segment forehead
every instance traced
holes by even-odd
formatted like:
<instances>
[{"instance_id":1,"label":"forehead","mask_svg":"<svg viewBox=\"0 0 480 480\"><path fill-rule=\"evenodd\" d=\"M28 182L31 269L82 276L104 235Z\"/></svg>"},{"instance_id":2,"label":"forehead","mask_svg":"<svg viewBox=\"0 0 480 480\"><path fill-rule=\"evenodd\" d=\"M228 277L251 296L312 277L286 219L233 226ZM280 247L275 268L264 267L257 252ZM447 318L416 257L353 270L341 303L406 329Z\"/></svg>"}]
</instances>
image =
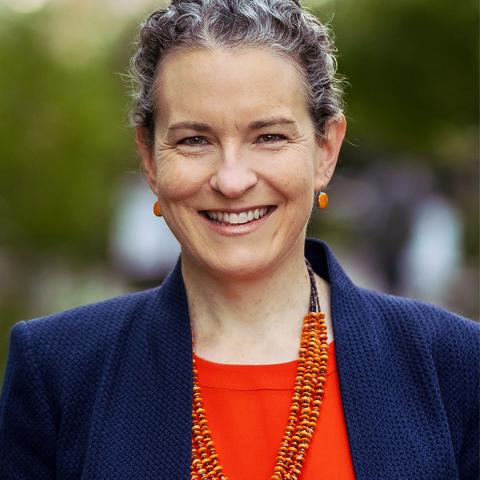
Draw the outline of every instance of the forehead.
<instances>
[{"instance_id":1,"label":"forehead","mask_svg":"<svg viewBox=\"0 0 480 480\"><path fill-rule=\"evenodd\" d=\"M273 51L259 48L243 48L241 49L202 49L170 54L164 61L159 69L155 84L155 99L158 123L163 124L190 119L226 122L234 119L238 122L251 121L253 117L264 117L278 114L289 115L300 122L309 117L304 86L299 72L291 61Z\"/></svg>"}]
</instances>

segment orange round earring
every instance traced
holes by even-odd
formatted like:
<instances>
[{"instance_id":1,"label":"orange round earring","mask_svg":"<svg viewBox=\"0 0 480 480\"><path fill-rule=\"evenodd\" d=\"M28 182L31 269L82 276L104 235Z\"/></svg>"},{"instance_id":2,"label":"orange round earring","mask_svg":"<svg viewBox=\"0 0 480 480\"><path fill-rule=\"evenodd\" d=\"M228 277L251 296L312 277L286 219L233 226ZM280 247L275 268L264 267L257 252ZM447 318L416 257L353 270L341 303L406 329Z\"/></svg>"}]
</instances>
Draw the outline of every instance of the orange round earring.
<instances>
[{"instance_id":1,"label":"orange round earring","mask_svg":"<svg viewBox=\"0 0 480 480\"><path fill-rule=\"evenodd\" d=\"M320 209L323 209L327 207L328 203L328 195L324 192L320 192L318 198L318 205Z\"/></svg>"},{"instance_id":2,"label":"orange round earring","mask_svg":"<svg viewBox=\"0 0 480 480\"><path fill-rule=\"evenodd\" d=\"M158 201L156 201L153 206L153 211L155 216L160 217L162 216L161 211L160 205Z\"/></svg>"}]
</instances>

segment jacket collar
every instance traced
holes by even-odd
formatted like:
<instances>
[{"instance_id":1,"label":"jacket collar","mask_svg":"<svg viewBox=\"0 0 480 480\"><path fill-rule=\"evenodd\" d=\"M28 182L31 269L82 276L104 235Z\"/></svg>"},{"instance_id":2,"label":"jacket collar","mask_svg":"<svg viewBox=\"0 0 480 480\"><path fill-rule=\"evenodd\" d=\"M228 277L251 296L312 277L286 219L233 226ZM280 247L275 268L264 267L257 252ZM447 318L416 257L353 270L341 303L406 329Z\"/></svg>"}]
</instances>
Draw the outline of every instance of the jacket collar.
<instances>
[{"instance_id":1,"label":"jacket collar","mask_svg":"<svg viewBox=\"0 0 480 480\"><path fill-rule=\"evenodd\" d=\"M389 460L388 445L381 433L391 420L389 416L392 412L378 398L374 398L373 392L382 392L385 384L384 371L380 355L379 340L381 334L379 330L380 321L379 314L366 299L366 291L354 285L326 243L318 240L308 239L306 243L306 255L315 271L329 282L331 293L331 309L336 358L342 402L350 449L356 478L394 478L387 473L391 467ZM377 445L382 447L376 449L371 446Z\"/></svg>"}]
</instances>

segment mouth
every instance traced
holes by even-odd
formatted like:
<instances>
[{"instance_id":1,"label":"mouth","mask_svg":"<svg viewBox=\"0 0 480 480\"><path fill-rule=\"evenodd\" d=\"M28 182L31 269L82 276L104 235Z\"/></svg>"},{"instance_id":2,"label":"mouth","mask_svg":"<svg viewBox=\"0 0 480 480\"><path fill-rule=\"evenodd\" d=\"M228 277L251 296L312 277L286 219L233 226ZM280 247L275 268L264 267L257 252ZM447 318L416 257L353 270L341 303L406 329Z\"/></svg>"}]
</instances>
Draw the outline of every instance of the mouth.
<instances>
[{"instance_id":1,"label":"mouth","mask_svg":"<svg viewBox=\"0 0 480 480\"><path fill-rule=\"evenodd\" d=\"M230 211L220 210L201 210L199 213L211 222L220 225L241 225L253 223L272 213L277 207L273 205L267 205L263 206L248 209L235 211L231 210Z\"/></svg>"}]
</instances>

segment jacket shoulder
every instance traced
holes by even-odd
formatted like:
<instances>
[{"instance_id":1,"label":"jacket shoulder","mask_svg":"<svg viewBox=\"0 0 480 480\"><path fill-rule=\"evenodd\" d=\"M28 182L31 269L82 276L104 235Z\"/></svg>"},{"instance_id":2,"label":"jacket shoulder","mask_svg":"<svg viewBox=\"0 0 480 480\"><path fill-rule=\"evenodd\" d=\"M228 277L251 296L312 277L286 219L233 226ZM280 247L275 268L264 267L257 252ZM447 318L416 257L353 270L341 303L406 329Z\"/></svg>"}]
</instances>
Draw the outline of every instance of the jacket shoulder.
<instances>
[{"instance_id":1,"label":"jacket shoulder","mask_svg":"<svg viewBox=\"0 0 480 480\"><path fill-rule=\"evenodd\" d=\"M403 355L415 356L418 361L432 359L439 379L450 379L452 388L456 385L460 389L464 386L468 391L472 391L472 386L478 383L478 368L480 364L480 323L464 317L432 304L410 298L395 296L364 289L360 289L372 316L376 319L376 329L384 345L388 345L389 349Z\"/></svg>"},{"instance_id":2,"label":"jacket shoulder","mask_svg":"<svg viewBox=\"0 0 480 480\"><path fill-rule=\"evenodd\" d=\"M410 332L414 335L419 336L426 341L439 341L451 339L458 341L474 342L479 339L480 331L480 323L462 316L430 303L410 298L397 296L360 288L361 294L372 311L381 318L382 323L392 330L392 333L405 333Z\"/></svg>"},{"instance_id":3,"label":"jacket shoulder","mask_svg":"<svg viewBox=\"0 0 480 480\"><path fill-rule=\"evenodd\" d=\"M71 348L80 349L85 348L90 344L101 344L110 340L128 325L133 320L142 316L159 295L161 286L153 289L124 295L98 302L77 307L61 312L20 322L13 326L13 330L21 328L26 330L29 341L37 345L48 344L50 350L55 348L64 349Z\"/></svg>"},{"instance_id":4,"label":"jacket shoulder","mask_svg":"<svg viewBox=\"0 0 480 480\"><path fill-rule=\"evenodd\" d=\"M457 396L464 409L471 409L478 402L479 388L478 370L480 365L480 323L456 314L432 304L413 299L360 289L372 316L376 318L376 328L382 344L388 351L390 355L424 366L428 365L432 367L445 400Z\"/></svg>"},{"instance_id":5,"label":"jacket shoulder","mask_svg":"<svg viewBox=\"0 0 480 480\"><path fill-rule=\"evenodd\" d=\"M162 287L121 296L42 317L19 322L13 326L11 333L10 348L20 351L46 390L52 393L56 392L62 397L86 384L95 389L95 384L101 380L102 369L116 350L133 330L137 332L146 330L146 323L158 301ZM55 395L58 402L62 403L62 399Z\"/></svg>"}]
</instances>

